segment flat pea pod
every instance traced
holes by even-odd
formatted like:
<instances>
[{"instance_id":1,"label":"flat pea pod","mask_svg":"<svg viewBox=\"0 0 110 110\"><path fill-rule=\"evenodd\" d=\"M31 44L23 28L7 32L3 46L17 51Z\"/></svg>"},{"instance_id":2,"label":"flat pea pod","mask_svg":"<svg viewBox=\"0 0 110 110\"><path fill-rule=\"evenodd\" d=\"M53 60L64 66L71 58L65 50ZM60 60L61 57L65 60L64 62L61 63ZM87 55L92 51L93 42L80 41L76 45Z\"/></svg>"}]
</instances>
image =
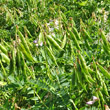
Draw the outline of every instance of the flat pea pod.
<instances>
[{"instance_id":1,"label":"flat pea pod","mask_svg":"<svg viewBox=\"0 0 110 110\"><path fill-rule=\"evenodd\" d=\"M93 83L95 82L92 78L88 71L81 67L81 71L82 71L85 77L88 82Z\"/></svg>"},{"instance_id":2,"label":"flat pea pod","mask_svg":"<svg viewBox=\"0 0 110 110\"><path fill-rule=\"evenodd\" d=\"M32 38L32 36L30 32L29 31L25 25L24 27L25 31L26 31L31 38Z\"/></svg>"},{"instance_id":3,"label":"flat pea pod","mask_svg":"<svg viewBox=\"0 0 110 110\"><path fill-rule=\"evenodd\" d=\"M98 79L101 84L102 87L103 81L102 77L99 71L97 70L96 69L96 73L97 81Z\"/></svg>"},{"instance_id":4,"label":"flat pea pod","mask_svg":"<svg viewBox=\"0 0 110 110\"><path fill-rule=\"evenodd\" d=\"M10 49L10 46L7 42L3 41L3 42L6 46L7 47Z\"/></svg>"},{"instance_id":5,"label":"flat pea pod","mask_svg":"<svg viewBox=\"0 0 110 110\"><path fill-rule=\"evenodd\" d=\"M54 38L55 41L59 44L63 43L62 42L59 38Z\"/></svg>"},{"instance_id":6,"label":"flat pea pod","mask_svg":"<svg viewBox=\"0 0 110 110\"><path fill-rule=\"evenodd\" d=\"M27 45L29 46L30 50L33 49L33 44L28 40L30 39L26 38Z\"/></svg>"},{"instance_id":7,"label":"flat pea pod","mask_svg":"<svg viewBox=\"0 0 110 110\"><path fill-rule=\"evenodd\" d=\"M52 48L50 43L46 38L46 43L47 43L50 50L52 51Z\"/></svg>"},{"instance_id":8,"label":"flat pea pod","mask_svg":"<svg viewBox=\"0 0 110 110\"><path fill-rule=\"evenodd\" d=\"M87 39L91 42L93 41L89 34L88 33L84 28L83 31Z\"/></svg>"},{"instance_id":9,"label":"flat pea pod","mask_svg":"<svg viewBox=\"0 0 110 110\"><path fill-rule=\"evenodd\" d=\"M96 63L93 59L93 63L92 66L94 71L97 71L97 68Z\"/></svg>"},{"instance_id":10,"label":"flat pea pod","mask_svg":"<svg viewBox=\"0 0 110 110\"><path fill-rule=\"evenodd\" d=\"M9 65L10 61L9 57L5 54L4 53L0 53L1 59L7 63L8 63Z\"/></svg>"},{"instance_id":11,"label":"flat pea pod","mask_svg":"<svg viewBox=\"0 0 110 110\"><path fill-rule=\"evenodd\" d=\"M22 53L23 53L27 60L33 62L34 60L32 56L33 55L31 55L25 50L23 45L21 43L18 47Z\"/></svg>"},{"instance_id":12,"label":"flat pea pod","mask_svg":"<svg viewBox=\"0 0 110 110\"><path fill-rule=\"evenodd\" d=\"M7 54L7 51L5 47L4 46L0 44L0 50L5 54Z\"/></svg>"},{"instance_id":13,"label":"flat pea pod","mask_svg":"<svg viewBox=\"0 0 110 110\"><path fill-rule=\"evenodd\" d=\"M5 69L1 61L0 60L0 64L3 71L3 75L5 79L7 76ZM0 81L2 79L1 77Z\"/></svg>"},{"instance_id":14,"label":"flat pea pod","mask_svg":"<svg viewBox=\"0 0 110 110\"><path fill-rule=\"evenodd\" d=\"M40 51L44 59L46 60L46 55L45 54L44 47L40 49Z\"/></svg>"},{"instance_id":15,"label":"flat pea pod","mask_svg":"<svg viewBox=\"0 0 110 110\"><path fill-rule=\"evenodd\" d=\"M88 76L85 72L85 71L80 64L81 69L81 73L82 72L84 76L86 81L90 84L91 84L91 82L88 78Z\"/></svg>"},{"instance_id":16,"label":"flat pea pod","mask_svg":"<svg viewBox=\"0 0 110 110\"><path fill-rule=\"evenodd\" d=\"M103 44L103 48L105 52L109 55L110 55L110 51L108 47L107 46Z\"/></svg>"},{"instance_id":17,"label":"flat pea pod","mask_svg":"<svg viewBox=\"0 0 110 110\"><path fill-rule=\"evenodd\" d=\"M61 44L61 48L63 49L65 47L66 43L66 35L64 35L64 38Z\"/></svg>"},{"instance_id":18,"label":"flat pea pod","mask_svg":"<svg viewBox=\"0 0 110 110\"><path fill-rule=\"evenodd\" d=\"M103 95L101 91L98 91L98 94L103 104L105 101Z\"/></svg>"},{"instance_id":19,"label":"flat pea pod","mask_svg":"<svg viewBox=\"0 0 110 110\"><path fill-rule=\"evenodd\" d=\"M22 73L24 77L25 81L27 79L26 70L26 65L23 54L21 52L20 56L21 54L21 65Z\"/></svg>"},{"instance_id":20,"label":"flat pea pod","mask_svg":"<svg viewBox=\"0 0 110 110\"><path fill-rule=\"evenodd\" d=\"M86 74L87 76L88 74L89 79L93 82L94 82L91 77L90 73L88 72L88 68L86 64L86 62L84 58L80 53L79 51L78 54L81 64L80 62L80 64L83 70Z\"/></svg>"},{"instance_id":21,"label":"flat pea pod","mask_svg":"<svg viewBox=\"0 0 110 110\"><path fill-rule=\"evenodd\" d=\"M38 23L32 16L31 18L31 22L37 27L38 27Z\"/></svg>"},{"instance_id":22,"label":"flat pea pod","mask_svg":"<svg viewBox=\"0 0 110 110\"><path fill-rule=\"evenodd\" d=\"M61 10L67 11L67 8L61 5L61 7L60 5Z\"/></svg>"},{"instance_id":23,"label":"flat pea pod","mask_svg":"<svg viewBox=\"0 0 110 110\"><path fill-rule=\"evenodd\" d=\"M79 45L78 40L77 40L75 35L74 34L74 33L69 30L68 30L70 35L73 40L73 41L75 44L78 50L79 49L81 52L81 49Z\"/></svg>"},{"instance_id":24,"label":"flat pea pod","mask_svg":"<svg viewBox=\"0 0 110 110\"><path fill-rule=\"evenodd\" d=\"M61 17L63 21L67 22L67 19L65 14L61 12Z\"/></svg>"},{"instance_id":25,"label":"flat pea pod","mask_svg":"<svg viewBox=\"0 0 110 110\"><path fill-rule=\"evenodd\" d=\"M86 71L87 68L86 63L84 58L78 50L78 56L80 60L82 66Z\"/></svg>"},{"instance_id":26,"label":"flat pea pod","mask_svg":"<svg viewBox=\"0 0 110 110\"><path fill-rule=\"evenodd\" d=\"M106 84L103 82L103 88L104 92L108 97L109 95Z\"/></svg>"},{"instance_id":27,"label":"flat pea pod","mask_svg":"<svg viewBox=\"0 0 110 110\"><path fill-rule=\"evenodd\" d=\"M74 52L74 48L71 40L70 41L70 45L69 43L70 47L68 50L70 51L70 55L71 57L69 58L73 59Z\"/></svg>"},{"instance_id":28,"label":"flat pea pod","mask_svg":"<svg viewBox=\"0 0 110 110\"><path fill-rule=\"evenodd\" d=\"M50 57L54 62L57 66L57 64L56 59L51 50L47 47L46 48L47 52Z\"/></svg>"},{"instance_id":29,"label":"flat pea pod","mask_svg":"<svg viewBox=\"0 0 110 110\"><path fill-rule=\"evenodd\" d=\"M11 49L10 58L10 69L9 73L11 74L15 74L15 66L16 68L15 64L16 66L15 55L15 47L12 51Z\"/></svg>"},{"instance_id":30,"label":"flat pea pod","mask_svg":"<svg viewBox=\"0 0 110 110\"><path fill-rule=\"evenodd\" d=\"M108 71L103 68L98 62L97 65L103 75L110 79L110 73L108 73Z\"/></svg>"},{"instance_id":31,"label":"flat pea pod","mask_svg":"<svg viewBox=\"0 0 110 110\"><path fill-rule=\"evenodd\" d=\"M107 47L110 51L110 48L107 40L106 39L105 35L103 31L101 31L101 37L103 41L104 45L105 43L106 49Z\"/></svg>"},{"instance_id":32,"label":"flat pea pod","mask_svg":"<svg viewBox=\"0 0 110 110\"><path fill-rule=\"evenodd\" d=\"M88 80L89 79L93 84L94 82L94 81L88 71L88 69L86 65L85 61L82 55L79 53L80 58L79 56L79 58L81 63L80 64L81 70L85 76L86 80ZM88 76L88 79L87 78Z\"/></svg>"},{"instance_id":33,"label":"flat pea pod","mask_svg":"<svg viewBox=\"0 0 110 110\"><path fill-rule=\"evenodd\" d=\"M81 39L79 34L76 28L74 27L72 28L75 35L78 41L79 40Z\"/></svg>"},{"instance_id":34,"label":"flat pea pod","mask_svg":"<svg viewBox=\"0 0 110 110\"><path fill-rule=\"evenodd\" d=\"M79 73L76 69L76 75L78 83L81 84L80 79Z\"/></svg>"},{"instance_id":35,"label":"flat pea pod","mask_svg":"<svg viewBox=\"0 0 110 110\"><path fill-rule=\"evenodd\" d=\"M47 37L50 43L57 49L61 51L63 50L59 45L51 36L47 35Z\"/></svg>"},{"instance_id":36,"label":"flat pea pod","mask_svg":"<svg viewBox=\"0 0 110 110\"><path fill-rule=\"evenodd\" d=\"M74 67L72 77L72 82L73 86L77 86L78 84L78 79L76 69Z\"/></svg>"},{"instance_id":37,"label":"flat pea pod","mask_svg":"<svg viewBox=\"0 0 110 110\"><path fill-rule=\"evenodd\" d=\"M80 82L83 83L83 72L82 74L80 63L80 61L77 57L77 69L79 76Z\"/></svg>"},{"instance_id":38,"label":"flat pea pod","mask_svg":"<svg viewBox=\"0 0 110 110\"><path fill-rule=\"evenodd\" d=\"M77 77L78 81L82 88L87 92L87 90L85 86L83 86L85 78L84 80L84 77L83 72L81 70L80 65L78 69L78 65L76 69ZM89 81L89 83L90 83L90 82Z\"/></svg>"},{"instance_id":39,"label":"flat pea pod","mask_svg":"<svg viewBox=\"0 0 110 110\"><path fill-rule=\"evenodd\" d=\"M71 59L73 56L73 48L72 41L71 40L67 41L69 42L67 48L68 46L67 50L68 48L68 53L70 56Z\"/></svg>"},{"instance_id":40,"label":"flat pea pod","mask_svg":"<svg viewBox=\"0 0 110 110\"><path fill-rule=\"evenodd\" d=\"M18 30L19 31L17 31L20 38L26 51L30 54L31 54L31 53L28 46L26 41L22 33Z\"/></svg>"},{"instance_id":41,"label":"flat pea pod","mask_svg":"<svg viewBox=\"0 0 110 110\"><path fill-rule=\"evenodd\" d=\"M96 72L94 71L90 68L88 68L88 72L91 74L94 74L94 76Z\"/></svg>"},{"instance_id":42,"label":"flat pea pod","mask_svg":"<svg viewBox=\"0 0 110 110\"><path fill-rule=\"evenodd\" d=\"M41 31L39 35L39 39L38 44L40 45L43 41L44 43L44 36L42 32Z\"/></svg>"}]
</instances>

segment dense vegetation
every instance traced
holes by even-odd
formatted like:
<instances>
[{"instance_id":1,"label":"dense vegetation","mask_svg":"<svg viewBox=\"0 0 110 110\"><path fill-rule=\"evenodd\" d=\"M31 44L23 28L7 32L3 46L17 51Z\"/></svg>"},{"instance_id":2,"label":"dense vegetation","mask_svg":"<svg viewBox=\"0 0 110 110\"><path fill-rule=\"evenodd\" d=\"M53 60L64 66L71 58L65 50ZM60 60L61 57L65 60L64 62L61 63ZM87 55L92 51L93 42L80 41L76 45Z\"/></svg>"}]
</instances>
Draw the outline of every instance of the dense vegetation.
<instances>
[{"instance_id":1,"label":"dense vegetation","mask_svg":"<svg viewBox=\"0 0 110 110\"><path fill-rule=\"evenodd\" d=\"M110 25L110 0L0 0L0 110L109 110L106 108L110 106L110 42L110 31L109 33Z\"/></svg>"}]
</instances>

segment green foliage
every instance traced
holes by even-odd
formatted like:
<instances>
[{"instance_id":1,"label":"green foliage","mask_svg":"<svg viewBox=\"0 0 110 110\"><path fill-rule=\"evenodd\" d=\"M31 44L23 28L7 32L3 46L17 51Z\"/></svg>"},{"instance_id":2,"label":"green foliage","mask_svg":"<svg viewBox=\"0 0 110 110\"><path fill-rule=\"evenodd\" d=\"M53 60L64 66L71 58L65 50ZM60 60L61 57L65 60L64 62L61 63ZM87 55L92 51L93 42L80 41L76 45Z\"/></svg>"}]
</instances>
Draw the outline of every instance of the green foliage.
<instances>
[{"instance_id":1,"label":"green foliage","mask_svg":"<svg viewBox=\"0 0 110 110\"><path fill-rule=\"evenodd\" d=\"M103 110L105 109L104 105L110 106L109 97L110 92L109 88L110 84L110 60L109 25L110 20L109 17L110 8L109 5L110 4L109 0L102 1L98 0L53 0L1 0L0 7L0 70L0 110L18 110L57 110ZM97 99L93 99L94 95Z\"/></svg>"}]
</instances>

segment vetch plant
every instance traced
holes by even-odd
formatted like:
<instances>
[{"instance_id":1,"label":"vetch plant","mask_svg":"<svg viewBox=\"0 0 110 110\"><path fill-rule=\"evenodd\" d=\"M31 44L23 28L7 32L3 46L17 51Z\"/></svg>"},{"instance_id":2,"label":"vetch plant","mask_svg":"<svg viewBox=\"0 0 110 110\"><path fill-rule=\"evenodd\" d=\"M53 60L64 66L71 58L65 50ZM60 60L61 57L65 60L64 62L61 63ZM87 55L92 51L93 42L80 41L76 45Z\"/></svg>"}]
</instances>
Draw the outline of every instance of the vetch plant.
<instances>
[{"instance_id":1,"label":"vetch plant","mask_svg":"<svg viewBox=\"0 0 110 110\"><path fill-rule=\"evenodd\" d=\"M109 12L110 14L109 6L110 2L107 0L102 2L97 0L84 1L60 0L58 3L58 0L40 0L1 0L0 5L0 46L0 109L7 110L21 109L36 110L36 109L43 110L100 110L109 109L109 94L110 78L110 50L109 37ZM105 103L107 105L104 107Z\"/></svg>"}]
</instances>

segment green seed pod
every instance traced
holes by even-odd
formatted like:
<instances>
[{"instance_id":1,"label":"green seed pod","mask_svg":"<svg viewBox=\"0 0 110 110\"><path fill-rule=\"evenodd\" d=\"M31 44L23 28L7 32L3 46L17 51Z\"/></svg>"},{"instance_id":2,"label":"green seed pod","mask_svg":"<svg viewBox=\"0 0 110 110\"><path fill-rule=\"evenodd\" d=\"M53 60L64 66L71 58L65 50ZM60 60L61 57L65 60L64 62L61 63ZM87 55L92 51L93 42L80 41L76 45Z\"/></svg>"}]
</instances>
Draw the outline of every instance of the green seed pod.
<instances>
[{"instance_id":1,"label":"green seed pod","mask_svg":"<svg viewBox=\"0 0 110 110\"><path fill-rule=\"evenodd\" d=\"M31 18L31 22L37 27L38 27L38 23L32 16Z\"/></svg>"},{"instance_id":2,"label":"green seed pod","mask_svg":"<svg viewBox=\"0 0 110 110\"><path fill-rule=\"evenodd\" d=\"M73 48L72 41L70 40L68 40L68 43L66 49L68 50L68 54L70 57L71 60L73 57Z\"/></svg>"},{"instance_id":3,"label":"green seed pod","mask_svg":"<svg viewBox=\"0 0 110 110\"><path fill-rule=\"evenodd\" d=\"M94 81L88 71L88 69L86 65L86 63L83 57L80 53L79 51L78 55L79 53L79 57L81 64L80 62L81 69L83 73L85 76L86 80L90 80L93 84L94 82ZM87 75L87 76L86 77L86 75Z\"/></svg>"},{"instance_id":4,"label":"green seed pod","mask_svg":"<svg viewBox=\"0 0 110 110\"><path fill-rule=\"evenodd\" d=\"M52 37L47 35L47 37L50 43L57 49L61 51L63 50L59 45Z\"/></svg>"},{"instance_id":5,"label":"green seed pod","mask_svg":"<svg viewBox=\"0 0 110 110\"><path fill-rule=\"evenodd\" d=\"M67 20L67 19L64 13L61 12L61 16L62 20L66 22Z\"/></svg>"},{"instance_id":6,"label":"green seed pod","mask_svg":"<svg viewBox=\"0 0 110 110\"><path fill-rule=\"evenodd\" d=\"M83 83L83 72L82 74L80 63L80 61L77 57L77 69L79 76L80 82Z\"/></svg>"},{"instance_id":7,"label":"green seed pod","mask_svg":"<svg viewBox=\"0 0 110 110\"><path fill-rule=\"evenodd\" d=\"M30 39L26 38L27 45L29 46L30 50L33 49L33 44L28 40Z\"/></svg>"},{"instance_id":8,"label":"green seed pod","mask_svg":"<svg viewBox=\"0 0 110 110\"><path fill-rule=\"evenodd\" d=\"M39 39L38 43L39 45L44 42L44 36L42 32L41 31L39 35Z\"/></svg>"},{"instance_id":9,"label":"green seed pod","mask_svg":"<svg viewBox=\"0 0 110 110\"><path fill-rule=\"evenodd\" d=\"M26 66L23 54L22 53L20 54L21 58L21 65L22 73L24 77L25 81L27 79L26 70Z\"/></svg>"},{"instance_id":10,"label":"green seed pod","mask_svg":"<svg viewBox=\"0 0 110 110\"><path fill-rule=\"evenodd\" d=\"M108 47L107 46L103 44L103 48L105 52L109 55L110 55L110 51Z\"/></svg>"},{"instance_id":11,"label":"green seed pod","mask_svg":"<svg viewBox=\"0 0 110 110\"><path fill-rule=\"evenodd\" d=\"M95 75L98 82L99 81L102 86L103 81L102 78L102 77L100 73L97 68L96 63L93 58L93 68L96 73Z\"/></svg>"},{"instance_id":12,"label":"green seed pod","mask_svg":"<svg viewBox=\"0 0 110 110\"><path fill-rule=\"evenodd\" d=\"M86 60L85 62L84 58L80 53L79 51L78 54L81 64L80 62L80 64L83 69L88 76L90 76L89 71L88 73L88 68L86 64Z\"/></svg>"},{"instance_id":13,"label":"green seed pod","mask_svg":"<svg viewBox=\"0 0 110 110\"><path fill-rule=\"evenodd\" d=\"M4 67L1 61L0 62L1 68L3 71L3 77L6 78L7 78L7 75ZM0 78L1 81L3 79L1 78Z\"/></svg>"},{"instance_id":14,"label":"green seed pod","mask_svg":"<svg viewBox=\"0 0 110 110\"><path fill-rule=\"evenodd\" d=\"M81 84L80 79L79 73L76 69L76 75L78 83Z\"/></svg>"},{"instance_id":15,"label":"green seed pod","mask_svg":"<svg viewBox=\"0 0 110 110\"><path fill-rule=\"evenodd\" d=\"M89 68L88 67L88 72L91 74L95 75L96 72Z\"/></svg>"},{"instance_id":16,"label":"green seed pod","mask_svg":"<svg viewBox=\"0 0 110 110\"><path fill-rule=\"evenodd\" d=\"M24 37L20 31L18 29L18 34L22 42L24 47L27 52L27 53L31 54L31 53L28 46L26 41Z\"/></svg>"},{"instance_id":17,"label":"green seed pod","mask_svg":"<svg viewBox=\"0 0 110 110\"><path fill-rule=\"evenodd\" d=\"M10 46L7 42L3 41L3 42L6 46L7 47L10 49Z\"/></svg>"},{"instance_id":18,"label":"green seed pod","mask_svg":"<svg viewBox=\"0 0 110 110\"><path fill-rule=\"evenodd\" d=\"M88 77L88 74L86 74L84 69L83 69L81 65L79 66L81 66L81 70L85 78L85 82L86 80L90 85L92 81L93 83L94 81L88 79L89 75Z\"/></svg>"},{"instance_id":19,"label":"green seed pod","mask_svg":"<svg viewBox=\"0 0 110 110\"><path fill-rule=\"evenodd\" d=\"M7 54L7 51L5 47L4 46L0 44L0 50L5 54Z\"/></svg>"},{"instance_id":20,"label":"green seed pod","mask_svg":"<svg viewBox=\"0 0 110 110\"><path fill-rule=\"evenodd\" d=\"M63 49L65 47L66 43L66 35L64 35L64 38L61 44L61 48Z\"/></svg>"},{"instance_id":21,"label":"green seed pod","mask_svg":"<svg viewBox=\"0 0 110 110\"><path fill-rule=\"evenodd\" d=\"M18 47L20 50L24 55L28 61L32 61L33 63L34 60L32 56L30 55L32 54L27 53L27 52L22 44L21 43Z\"/></svg>"},{"instance_id":22,"label":"green seed pod","mask_svg":"<svg viewBox=\"0 0 110 110\"><path fill-rule=\"evenodd\" d=\"M75 68L73 69L72 82L73 86L77 86L78 84L77 73Z\"/></svg>"},{"instance_id":23,"label":"green seed pod","mask_svg":"<svg viewBox=\"0 0 110 110\"><path fill-rule=\"evenodd\" d=\"M109 96L109 95L106 84L103 82L103 90L106 95Z\"/></svg>"},{"instance_id":24,"label":"green seed pod","mask_svg":"<svg viewBox=\"0 0 110 110\"><path fill-rule=\"evenodd\" d=\"M52 51L52 48L50 43L46 38L46 43L47 43L50 50Z\"/></svg>"},{"instance_id":25,"label":"green seed pod","mask_svg":"<svg viewBox=\"0 0 110 110\"><path fill-rule=\"evenodd\" d=\"M73 32L72 34L72 32L68 30L70 35L74 42L78 50L79 49L81 52L81 49L77 40L74 34Z\"/></svg>"},{"instance_id":26,"label":"green seed pod","mask_svg":"<svg viewBox=\"0 0 110 110\"><path fill-rule=\"evenodd\" d=\"M59 44L63 43L62 42L59 38L54 38L55 41Z\"/></svg>"},{"instance_id":27,"label":"green seed pod","mask_svg":"<svg viewBox=\"0 0 110 110\"><path fill-rule=\"evenodd\" d=\"M73 59L73 55L76 53L74 53L74 49L71 39L70 42L68 45L70 45L70 48L68 50L70 51L70 55L71 57L69 58Z\"/></svg>"},{"instance_id":28,"label":"green seed pod","mask_svg":"<svg viewBox=\"0 0 110 110\"><path fill-rule=\"evenodd\" d=\"M82 71L79 63L81 62L77 61L77 66L76 71L77 75L76 73L78 81L82 88L87 92L87 90L85 86L83 85L85 80L85 76ZM89 81L89 83L90 83L90 82Z\"/></svg>"},{"instance_id":29,"label":"green seed pod","mask_svg":"<svg viewBox=\"0 0 110 110\"><path fill-rule=\"evenodd\" d=\"M92 64L94 72L95 71L97 71L97 70L96 62L95 62L93 57L93 64Z\"/></svg>"},{"instance_id":30,"label":"green seed pod","mask_svg":"<svg viewBox=\"0 0 110 110\"><path fill-rule=\"evenodd\" d=\"M33 37L25 25L24 28L25 30L31 38Z\"/></svg>"},{"instance_id":31,"label":"green seed pod","mask_svg":"<svg viewBox=\"0 0 110 110\"><path fill-rule=\"evenodd\" d=\"M103 80L101 75L99 71L97 69L96 71L96 77L99 82L100 82L101 86L103 85Z\"/></svg>"},{"instance_id":32,"label":"green seed pod","mask_svg":"<svg viewBox=\"0 0 110 110\"><path fill-rule=\"evenodd\" d=\"M97 65L103 75L110 79L110 73L108 73L108 71L104 69L101 65L97 63Z\"/></svg>"},{"instance_id":33,"label":"green seed pod","mask_svg":"<svg viewBox=\"0 0 110 110\"><path fill-rule=\"evenodd\" d=\"M83 31L87 39L91 42L94 41L92 39L85 29L83 29Z\"/></svg>"},{"instance_id":34,"label":"green seed pod","mask_svg":"<svg viewBox=\"0 0 110 110\"><path fill-rule=\"evenodd\" d=\"M10 69L9 73L11 74L15 74L15 66L16 68L15 64L16 66L15 53L15 47L12 51L11 49L10 58Z\"/></svg>"},{"instance_id":35,"label":"green seed pod","mask_svg":"<svg viewBox=\"0 0 110 110\"><path fill-rule=\"evenodd\" d=\"M79 40L81 39L79 34L76 28L74 27L72 28L75 35L78 41Z\"/></svg>"},{"instance_id":36,"label":"green seed pod","mask_svg":"<svg viewBox=\"0 0 110 110\"><path fill-rule=\"evenodd\" d=\"M78 56L81 62L82 67L86 70L87 70L86 61L85 63L84 57L79 53L81 52L78 52Z\"/></svg>"},{"instance_id":37,"label":"green seed pod","mask_svg":"<svg viewBox=\"0 0 110 110\"><path fill-rule=\"evenodd\" d=\"M107 39L106 41L106 37L103 31L101 31L101 37L103 41L103 42L107 49L108 47L109 51L110 49Z\"/></svg>"},{"instance_id":38,"label":"green seed pod","mask_svg":"<svg viewBox=\"0 0 110 110\"><path fill-rule=\"evenodd\" d=\"M0 54L2 61L4 61L9 64L10 63L10 59L9 58L6 54L2 53L0 53Z\"/></svg>"},{"instance_id":39,"label":"green seed pod","mask_svg":"<svg viewBox=\"0 0 110 110\"><path fill-rule=\"evenodd\" d=\"M104 104L105 101L103 95L101 91L98 91L98 93L102 103Z\"/></svg>"},{"instance_id":40,"label":"green seed pod","mask_svg":"<svg viewBox=\"0 0 110 110\"><path fill-rule=\"evenodd\" d=\"M53 60L56 65L57 65L56 59L51 50L47 47L46 46L46 50L51 59Z\"/></svg>"}]
</instances>

